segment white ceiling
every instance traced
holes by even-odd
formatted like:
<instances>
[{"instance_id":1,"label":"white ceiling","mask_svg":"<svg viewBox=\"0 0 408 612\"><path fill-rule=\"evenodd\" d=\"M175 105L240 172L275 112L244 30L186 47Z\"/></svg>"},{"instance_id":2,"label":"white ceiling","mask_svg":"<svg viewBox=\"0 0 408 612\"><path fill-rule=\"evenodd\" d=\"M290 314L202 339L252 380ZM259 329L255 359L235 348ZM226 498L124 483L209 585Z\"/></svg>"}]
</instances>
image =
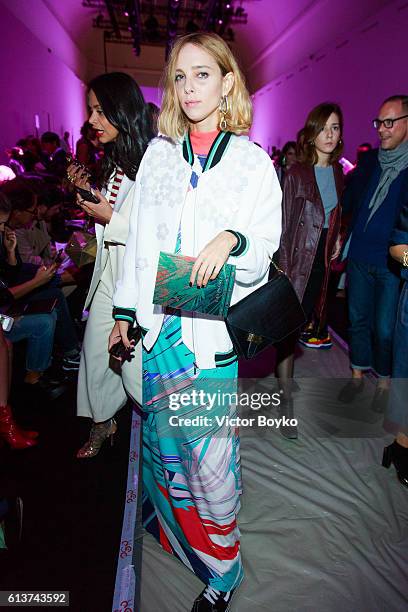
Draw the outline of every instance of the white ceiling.
<instances>
[{"instance_id":1,"label":"white ceiling","mask_svg":"<svg viewBox=\"0 0 408 612\"><path fill-rule=\"evenodd\" d=\"M250 88L254 91L288 70L332 41L344 35L391 2L386 0L243 0L243 5L248 14L248 24L234 26L236 37L234 47L245 71ZM99 10L84 8L81 0L42 0L81 50L89 62L89 76L101 71L104 63L102 30L92 28L92 19L97 16ZM164 62L164 49L150 46L143 46L141 55L137 58L133 55L130 46L108 44L108 69L128 68L134 71L141 85L156 85Z\"/></svg>"}]
</instances>

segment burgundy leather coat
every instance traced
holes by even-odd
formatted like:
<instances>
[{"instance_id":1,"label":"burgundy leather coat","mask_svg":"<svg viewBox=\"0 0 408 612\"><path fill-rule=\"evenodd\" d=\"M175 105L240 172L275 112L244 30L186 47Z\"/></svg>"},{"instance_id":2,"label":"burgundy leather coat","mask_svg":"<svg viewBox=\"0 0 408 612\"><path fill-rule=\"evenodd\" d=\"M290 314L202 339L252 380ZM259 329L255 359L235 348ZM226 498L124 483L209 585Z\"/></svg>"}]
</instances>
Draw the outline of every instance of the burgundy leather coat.
<instances>
[{"instance_id":1,"label":"burgundy leather coat","mask_svg":"<svg viewBox=\"0 0 408 612\"><path fill-rule=\"evenodd\" d=\"M325 219L325 212L315 177L314 167L307 164L295 163L286 174L283 191L282 214L282 232L279 253L279 267L288 275L301 302L309 279L319 240ZM325 266L326 270L323 284L317 307L317 312L321 318L324 311L332 256L340 230L341 214L340 203L344 181L342 169L338 162L333 165L338 204L330 215L325 254Z\"/></svg>"}]
</instances>

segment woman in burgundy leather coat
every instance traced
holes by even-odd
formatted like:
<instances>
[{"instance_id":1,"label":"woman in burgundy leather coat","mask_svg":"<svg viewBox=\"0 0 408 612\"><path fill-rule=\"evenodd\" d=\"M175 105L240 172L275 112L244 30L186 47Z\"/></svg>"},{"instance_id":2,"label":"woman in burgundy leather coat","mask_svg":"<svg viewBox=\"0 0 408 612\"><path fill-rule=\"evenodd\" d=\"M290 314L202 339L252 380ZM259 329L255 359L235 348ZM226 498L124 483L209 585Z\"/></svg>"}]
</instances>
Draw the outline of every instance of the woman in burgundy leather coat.
<instances>
[{"instance_id":1,"label":"woman in burgundy leather coat","mask_svg":"<svg viewBox=\"0 0 408 612\"><path fill-rule=\"evenodd\" d=\"M343 175L341 166L338 161L343 148L342 138L343 118L340 107L336 104L326 103L317 106L309 113L304 128L299 132L297 145L299 162L294 164L287 173L283 191L283 203L282 232L279 253L279 266L288 275L309 320L313 316L318 325L310 335L302 334L302 343L307 346L319 348L329 348L331 344L330 338L324 325L327 290L332 260L338 256L340 249L340 240L339 236L341 216L340 200L343 188ZM284 404L291 401L291 380L293 376L294 351L299 335L295 333L278 345L277 371ZM288 437L297 437L296 431L288 431Z\"/></svg>"}]
</instances>

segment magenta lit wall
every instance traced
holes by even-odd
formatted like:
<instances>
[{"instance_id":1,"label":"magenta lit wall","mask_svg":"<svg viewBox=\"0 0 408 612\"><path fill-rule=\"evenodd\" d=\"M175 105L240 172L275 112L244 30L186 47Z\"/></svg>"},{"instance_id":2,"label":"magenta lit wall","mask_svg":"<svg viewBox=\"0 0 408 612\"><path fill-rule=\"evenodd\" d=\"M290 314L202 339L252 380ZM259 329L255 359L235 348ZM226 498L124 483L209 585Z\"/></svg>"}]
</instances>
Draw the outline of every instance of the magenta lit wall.
<instances>
[{"instance_id":1,"label":"magenta lit wall","mask_svg":"<svg viewBox=\"0 0 408 612\"><path fill-rule=\"evenodd\" d=\"M38 115L40 124L39 134L49 129L61 135L67 129L76 140L79 136L79 130L85 117L84 87L81 81L68 66L42 43L1 3L0 36L0 55L2 64L0 74L1 107L0 138L0 163L5 163L7 159L4 153L5 148L12 147L19 138L35 133L35 115Z\"/></svg>"},{"instance_id":2,"label":"magenta lit wall","mask_svg":"<svg viewBox=\"0 0 408 612\"><path fill-rule=\"evenodd\" d=\"M343 109L345 120L345 156L354 161L356 147L361 143L367 141L377 145L376 134L371 125L371 119L376 116L381 101L390 95L408 92L408 71L406 65L408 21L408 3L392 2L389 6L354 31L348 33L317 53L313 59L307 58L292 70L264 87L254 95L254 121L251 138L260 143L267 151L273 145L280 147L288 140L294 140L297 132L303 125L307 114L312 107L321 102L331 100L338 102Z\"/></svg>"},{"instance_id":3,"label":"magenta lit wall","mask_svg":"<svg viewBox=\"0 0 408 612\"><path fill-rule=\"evenodd\" d=\"M144 98L146 102L151 102L155 104L160 107L161 103L161 99L162 93L160 88L154 87L144 86L139 87L141 88Z\"/></svg>"}]
</instances>

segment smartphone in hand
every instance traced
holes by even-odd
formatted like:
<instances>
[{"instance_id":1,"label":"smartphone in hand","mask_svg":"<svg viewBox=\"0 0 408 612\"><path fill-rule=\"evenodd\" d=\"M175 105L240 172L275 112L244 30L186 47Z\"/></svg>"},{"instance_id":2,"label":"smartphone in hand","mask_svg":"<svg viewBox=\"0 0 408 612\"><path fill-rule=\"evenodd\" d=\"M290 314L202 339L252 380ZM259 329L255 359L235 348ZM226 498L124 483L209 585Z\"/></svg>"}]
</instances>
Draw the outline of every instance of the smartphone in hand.
<instances>
[{"instance_id":1,"label":"smartphone in hand","mask_svg":"<svg viewBox=\"0 0 408 612\"><path fill-rule=\"evenodd\" d=\"M91 203L99 204L100 202L99 198L94 194L92 190L88 190L75 186L75 188L76 192L80 195L83 200L93 202Z\"/></svg>"},{"instance_id":2,"label":"smartphone in hand","mask_svg":"<svg viewBox=\"0 0 408 612\"><path fill-rule=\"evenodd\" d=\"M52 260L52 264L56 264L58 268L59 267L64 259L64 251L63 249L59 249L53 258Z\"/></svg>"}]
</instances>

